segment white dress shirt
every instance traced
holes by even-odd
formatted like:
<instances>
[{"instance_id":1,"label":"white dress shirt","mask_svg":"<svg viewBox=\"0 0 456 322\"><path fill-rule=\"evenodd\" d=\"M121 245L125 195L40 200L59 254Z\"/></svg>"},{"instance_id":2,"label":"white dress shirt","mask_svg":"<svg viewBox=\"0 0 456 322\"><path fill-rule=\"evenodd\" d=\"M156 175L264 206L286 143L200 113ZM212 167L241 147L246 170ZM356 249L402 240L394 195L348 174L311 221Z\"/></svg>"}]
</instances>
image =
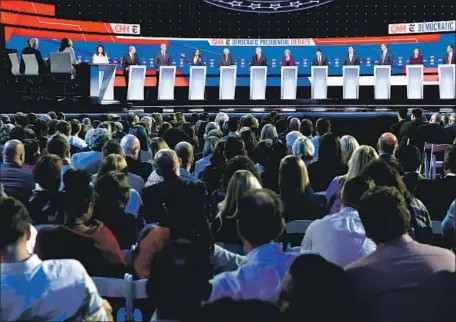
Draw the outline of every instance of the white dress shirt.
<instances>
[{"instance_id":1,"label":"white dress shirt","mask_svg":"<svg viewBox=\"0 0 456 322\"><path fill-rule=\"evenodd\" d=\"M109 62L109 60L107 55L103 56L104 55L98 55L94 54L93 57L93 64L108 64Z\"/></svg>"},{"instance_id":2,"label":"white dress shirt","mask_svg":"<svg viewBox=\"0 0 456 322\"><path fill-rule=\"evenodd\" d=\"M85 149L87 147L87 143L82 139L76 136L70 136L69 139L69 144L77 147L81 149Z\"/></svg>"},{"instance_id":3,"label":"white dress shirt","mask_svg":"<svg viewBox=\"0 0 456 322\"><path fill-rule=\"evenodd\" d=\"M41 261L37 255L33 255L23 262L9 264L1 263L1 287L0 320L4 321L19 320L44 320L61 321L65 320L86 321L107 321L106 311L102 306L102 300L93 281L88 275L82 264L75 260L66 259Z\"/></svg>"},{"instance_id":4,"label":"white dress shirt","mask_svg":"<svg viewBox=\"0 0 456 322\"><path fill-rule=\"evenodd\" d=\"M344 267L360 258L369 254L376 250L376 244L366 237L364 228L359 217L357 210L353 208L347 207L342 209L339 213L327 216L322 219L316 220L311 223L308 228L302 242L302 249L307 250L316 251L327 260L342 267Z\"/></svg>"},{"instance_id":5,"label":"white dress shirt","mask_svg":"<svg viewBox=\"0 0 456 322\"><path fill-rule=\"evenodd\" d=\"M292 263L298 254L283 253L279 244L269 243L254 249L245 256L245 261L236 271L230 272L225 272L217 275L210 281L213 287L211 295L208 302L212 302L224 297L228 297L237 300L243 300L256 299L272 303L276 303L282 287L282 282ZM243 256L236 256L237 260Z\"/></svg>"}]
</instances>

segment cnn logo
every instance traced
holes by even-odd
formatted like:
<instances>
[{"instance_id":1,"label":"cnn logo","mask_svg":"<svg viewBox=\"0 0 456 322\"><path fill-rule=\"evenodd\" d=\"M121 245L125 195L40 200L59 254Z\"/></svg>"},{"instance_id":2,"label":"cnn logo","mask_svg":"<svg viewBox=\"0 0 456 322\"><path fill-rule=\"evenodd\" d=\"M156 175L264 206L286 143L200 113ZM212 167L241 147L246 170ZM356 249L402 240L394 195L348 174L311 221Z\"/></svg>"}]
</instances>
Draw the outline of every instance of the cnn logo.
<instances>
[{"instance_id":1,"label":"cnn logo","mask_svg":"<svg viewBox=\"0 0 456 322\"><path fill-rule=\"evenodd\" d=\"M130 25L126 24L118 24L116 25L115 26L114 31L117 33L130 33Z\"/></svg>"},{"instance_id":2,"label":"cnn logo","mask_svg":"<svg viewBox=\"0 0 456 322\"><path fill-rule=\"evenodd\" d=\"M402 33L406 32L407 28L408 27L404 24L399 24L401 25L392 25L390 28L390 32L391 34L398 33Z\"/></svg>"}]
</instances>

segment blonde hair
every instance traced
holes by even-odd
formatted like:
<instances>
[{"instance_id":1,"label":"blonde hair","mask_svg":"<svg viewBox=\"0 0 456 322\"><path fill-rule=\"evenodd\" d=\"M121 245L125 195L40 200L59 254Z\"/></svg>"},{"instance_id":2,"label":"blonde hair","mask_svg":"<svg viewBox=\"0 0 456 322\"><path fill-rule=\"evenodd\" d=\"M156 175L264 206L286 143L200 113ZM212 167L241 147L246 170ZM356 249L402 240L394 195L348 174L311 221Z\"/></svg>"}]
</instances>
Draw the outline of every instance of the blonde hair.
<instances>
[{"instance_id":1,"label":"blonde hair","mask_svg":"<svg viewBox=\"0 0 456 322\"><path fill-rule=\"evenodd\" d=\"M313 157L315 153L315 148L312 142L309 138L305 137L301 137L297 139L293 145L292 149L293 155L294 155L300 158L305 161L312 160Z\"/></svg>"},{"instance_id":2,"label":"blonde hair","mask_svg":"<svg viewBox=\"0 0 456 322\"><path fill-rule=\"evenodd\" d=\"M356 149L353 153L351 158L348 163L349 169L346 178L348 180L354 177L359 176L362 171L371 160L379 159L379 157L375 149L369 146L363 145Z\"/></svg>"},{"instance_id":3,"label":"blonde hair","mask_svg":"<svg viewBox=\"0 0 456 322\"><path fill-rule=\"evenodd\" d=\"M101 162L97 176L97 180L103 176L105 174L111 171L121 171L127 167L127 165L126 161L123 156L122 156L118 154L110 154Z\"/></svg>"},{"instance_id":4,"label":"blonde hair","mask_svg":"<svg viewBox=\"0 0 456 322\"><path fill-rule=\"evenodd\" d=\"M349 161L353 154L356 149L359 148L359 144L358 142L353 136L349 135L343 135L341 139L341 143L346 155L346 160Z\"/></svg>"},{"instance_id":5,"label":"blonde hair","mask_svg":"<svg viewBox=\"0 0 456 322\"><path fill-rule=\"evenodd\" d=\"M269 139L273 141L273 142L277 141L278 137L278 135L277 130L275 126L271 124L268 124L264 126L261 131L261 136L260 140L264 140Z\"/></svg>"},{"instance_id":6,"label":"blonde hair","mask_svg":"<svg viewBox=\"0 0 456 322\"><path fill-rule=\"evenodd\" d=\"M237 170L234 174L230 180L227 188L227 192L225 198L219 205L220 215L229 219L235 218L235 215L240 197L245 193L251 190L257 189L261 189L262 187L260 183L256 177L249 171L245 170Z\"/></svg>"}]
</instances>

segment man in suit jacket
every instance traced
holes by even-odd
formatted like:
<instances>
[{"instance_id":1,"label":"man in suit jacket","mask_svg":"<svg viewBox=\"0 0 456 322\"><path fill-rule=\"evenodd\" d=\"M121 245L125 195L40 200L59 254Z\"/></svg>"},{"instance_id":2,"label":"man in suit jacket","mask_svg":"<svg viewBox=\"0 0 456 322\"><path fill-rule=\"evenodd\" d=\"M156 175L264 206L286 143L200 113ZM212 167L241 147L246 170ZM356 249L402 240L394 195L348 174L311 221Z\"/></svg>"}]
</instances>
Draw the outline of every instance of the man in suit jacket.
<instances>
[{"instance_id":1,"label":"man in suit jacket","mask_svg":"<svg viewBox=\"0 0 456 322\"><path fill-rule=\"evenodd\" d=\"M322 55L322 53L320 49L317 49L316 52L316 56L312 62L312 66L328 66L329 64L328 59Z\"/></svg>"},{"instance_id":2,"label":"man in suit jacket","mask_svg":"<svg viewBox=\"0 0 456 322\"><path fill-rule=\"evenodd\" d=\"M411 308L403 306L402 302L397 299L409 296L410 288L422 283L439 271L445 271L454 272L456 261L454 253L445 249L415 242L409 235L410 225L410 215L407 204L402 196L394 187L376 187L364 194L360 204L359 215L367 236L377 244L377 250L347 266L345 269L352 280L358 292L359 298L365 306L366 320L385 321L397 321L397 313ZM394 267L394 273L386 274Z\"/></svg>"},{"instance_id":3,"label":"man in suit jacket","mask_svg":"<svg viewBox=\"0 0 456 322\"><path fill-rule=\"evenodd\" d=\"M154 61L154 65L157 70L157 72L159 72L160 66L170 66L172 65L172 61L171 57L169 53L167 53L167 45L165 44L161 44L160 47L160 52L157 53L155 58Z\"/></svg>"},{"instance_id":4,"label":"man in suit jacket","mask_svg":"<svg viewBox=\"0 0 456 322\"><path fill-rule=\"evenodd\" d=\"M21 53L20 71L22 74L25 73L25 67L26 69L25 63L22 57L22 55L29 54L34 54L36 58L38 64L39 70L39 74L41 74L46 73L47 69L46 63L45 62L40 51L38 49L39 41L37 38L33 38L28 41L28 45Z\"/></svg>"},{"instance_id":5,"label":"man in suit jacket","mask_svg":"<svg viewBox=\"0 0 456 322\"><path fill-rule=\"evenodd\" d=\"M262 54L262 50L259 46L258 48L257 46L255 55L253 56L251 62L251 66L267 66L267 58L263 55Z\"/></svg>"},{"instance_id":6,"label":"man in suit jacket","mask_svg":"<svg viewBox=\"0 0 456 322\"><path fill-rule=\"evenodd\" d=\"M425 142L429 143L438 144L448 144L452 143L451 137L440 122L440 113L434 113L431 117L429 123L421 125L417 130L416 135L415 144L419 149L423 149Z\"/></svg>"},{"instance_id":7,"label":"man in suit jacket","mask_svg":"<svg viewBox=\"0 0 456 322\"><path fill-rule=\"evenodd\" d=\"M235 65L235 62L233 57L230 53L230 51L227 47L223 50L223 54L220 56L219 61L219 67L222 66L230 66Z\"/></svg>"},{"instance_id":8,"label":"man in suit jacket","mask_svg":"<svg viewBox=\"0 0 456 322\"><path fill-rule=\"evenodd\" d=\"M423 110L419 108L412 109L411 117L411 121L405 122L402 126L399 135L399 142L400 146L406 146L409 140L411 145L416 145L416 133L419 127L425 123L423 119Z\"/></svg>"},{"instance_id":9,"label":"man in suit jacket","mask_svg":"<svg viewBox=\"0 0 456 322\"><path fill-rule=\"evenodd\" d=\"M382 50L379 60L379 65L393 65L393 57L392 53L388 50L388 45L384 43L381 46L381 52Z\"/></svg>"},{"instance_id":10,"label":"man in suit jacket","mask_svg":"<svg viewBox=\"0 0 456 322\"><path fill-rule=\"evenodd\" d=\"M447 48L447 54L444 58L444 64L456 64L456 57L454 53L454 49L453 45L449 45Z\"/></svg>"},{"instance_id":11,"label":"man in suit jacket","mask_svg":"<svg viewBox=\"0 0 456 322\"><path fill-rule=\"evenodd\" d=\"M129 79L129 67L132 65L138 65L140 64L140 60L136 52L136 48L134 46L130 46L129 48L129 52L123 56L122 61L122 65L124 69L124 74L127 87L128 87Z\"/></svg>"},{"instance_id":12,"label":"man in suit jacket","mask_svg":"<svg viewBox=\"0 0 456 322\"><path fill-rule=\"evenodd\" d=\"M391 131L394 135L399 136L401 128L402 128L403 124L407 122L407 108L400 108L397 116L399 121L391 126Z\"/></svg>"},{"instance_id":13,"label":"man in suit jacket","mask_svg":"<svg viewBox=\"0 0 456 322\"><path fill-rule=\"evenodd\" d=\"M149 176L153 170L152 164L147 162L142 162L140 159L140 155L141 147L139 139L135 135L128 134L122 138L120 144L124 152L125 157L128 167L128 172L139 176L146 182Z\"/></svg>"},{"instance_id":14,"label":"man in suit jacket","mask_svg":"<svg viewBox=\"0 0 456 322\"><path fill-rule=\"evenodd\" d=\"M348 56L347 54L344 58L344 65L360 65L360 60L359 56L354 53L354 48L353 46L349 46L348 49Z\"/></svg>"},{"instance_id":15,"label":"man in suit jacket","mask_svg":"<svg viewBox=\"0 0 456 322\"><path fill-rule=\"evenodd\" d=\"M381 135L378 141L377 149L378 147L379 158L386 162L390 165L397 170L400 175L404 173L400 162L396 159L395 154L398 149L398 141L395 135L387 132Z\"/></svg>"},{"instance_id":16,"label":"man in suit jacket","mask_svg":"<svg viewBox=\"0 0 456 322\"><path fill-rule=\"evenodd\" d=\"M4 164L1 165L0 170L0 178L4 188L5 193L8 195L16 198L23 202L27 202L32 192L35 187L35 183L31 172L22 168L25 160L25 150L23 144L17 140L10 140L3 146L3 156Z\"/></svg>"},{"instance_id":17,"label":"man in suit jacket","mask_svg":"<svg viewBox=\"0 0 456 322\"><path fill-rule=\"evenodd\" d=\"M453 143L456 138L456 113L452 113L449 118L449 124L445 129L446 132L448 137Z\"/></svg>"},{"instance_id":18,"label":"man in suit jacket","mask_svg":"<svg viewBox=\"0 0 456 322\"><path fill-rule=\"evenodd\" d=\"M400 163L404 171L403 180L409 192L415 195L417 186L419 185L422 180L427 180L420 174L421 158L421 154L417 147L410 145L408 145L401 148L399 152L399 157Z\"/></svg>"}]
</instances>

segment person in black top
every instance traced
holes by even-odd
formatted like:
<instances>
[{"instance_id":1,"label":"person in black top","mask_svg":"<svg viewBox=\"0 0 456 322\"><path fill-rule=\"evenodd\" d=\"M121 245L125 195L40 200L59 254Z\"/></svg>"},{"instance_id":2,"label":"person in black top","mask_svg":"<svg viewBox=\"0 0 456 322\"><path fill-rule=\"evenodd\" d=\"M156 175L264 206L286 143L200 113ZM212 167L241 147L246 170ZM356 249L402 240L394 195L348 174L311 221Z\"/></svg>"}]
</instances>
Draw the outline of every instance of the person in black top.
<instances>
[{"instance_id":1,"label":"person in black top","mask_svg":"<svg viewBox=\"0 0 456 322\"><path fill-rule=\"evenodd\" d=\"M26 68L24 60L21 55L30 54L35 54L39 69L39 74L42 74L47 72L47 66L43 58L41 53L38 49L39 41L37 38L33 38L28 41L28 45L23 49L21 53L20 72L22 74L24 74Z\"/></svg>"}]
</instances>

